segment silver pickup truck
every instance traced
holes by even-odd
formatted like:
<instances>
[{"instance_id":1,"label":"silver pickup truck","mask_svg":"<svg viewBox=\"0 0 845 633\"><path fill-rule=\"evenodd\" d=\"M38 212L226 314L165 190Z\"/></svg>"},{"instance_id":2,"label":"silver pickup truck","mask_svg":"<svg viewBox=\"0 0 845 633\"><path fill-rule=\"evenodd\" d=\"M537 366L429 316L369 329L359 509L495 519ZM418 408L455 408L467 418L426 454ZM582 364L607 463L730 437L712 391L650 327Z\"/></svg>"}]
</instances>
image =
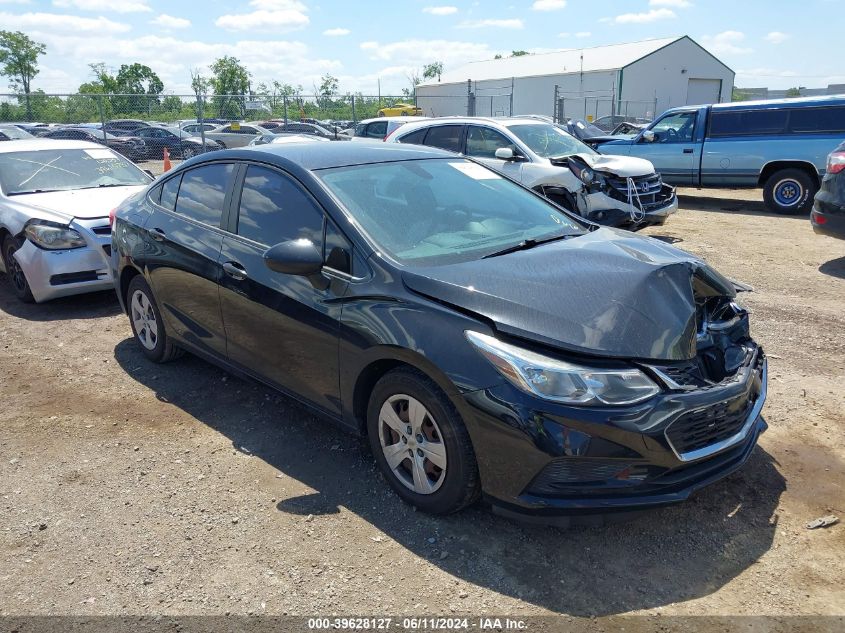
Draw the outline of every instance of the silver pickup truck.
<instances>
[{"instance_id":1,"label":"silver pickup truck","mask_svg":"<svg viewBox=\"0 0 845 633\"><path fill-rule=\"evenodd\" d=\"M596 147L601 153L634 156L650 160L666 182L677 186L728 188L763 188L765 202L772 211L783 214L808 213L825 172L827 155L845 138L845 95L836 97L805 98L679 107L667 111L644 130L632 137L602 143Z\"/></svg>"}]
</instances>

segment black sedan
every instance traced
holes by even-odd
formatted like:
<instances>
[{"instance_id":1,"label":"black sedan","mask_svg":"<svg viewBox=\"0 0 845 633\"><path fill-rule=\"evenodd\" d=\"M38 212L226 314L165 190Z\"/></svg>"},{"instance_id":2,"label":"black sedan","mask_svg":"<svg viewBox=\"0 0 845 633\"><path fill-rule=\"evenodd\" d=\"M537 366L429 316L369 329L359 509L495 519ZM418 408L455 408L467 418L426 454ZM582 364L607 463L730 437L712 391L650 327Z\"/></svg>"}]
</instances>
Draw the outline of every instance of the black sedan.
<instances>
[{"instance_id":1,"label":"black sedan","mask_svg":"<svg viewBox=\"0 0 845 633\"><path fill-rule=\"evenodd\" d=\"M220 149L221 145L210 139L206 139L204 147L201 137L190 135L182 135L179 130L175 131L164 127L151 126L136 130L133 134L143 139L146 144L146 158L155 159L163 159L163 149L168 149L171 158L180 158L187 159L205 152Z\"/></svg>"},{"instance_id":2,"label":"black sedan","mask_svg":"<svg viewBox=\"0 0 845 633\"><path fill-rule=\"evenodd\" d=\"M45 133L41 138L72 140L82 140L105 145L132 160L141 160L146 156L147 148L143 139L136 137L119 137L95 128L69 127Z\"/></svg>"},{"instance_id":3,"label":"black sedan","mask_svg":"<svg viewBox=\"0 0 845 633\"><path fill-rule=\"evenodd\" d=\"M829 155L825 175L822 180L820 188L815 197L811 218L812 225L816 233L845 239L845 141Z\"/></svg>"},{"instance_id":4,"label":"black sedan","mask_svg":"<svg viewBox=\"0 0 845 633\"><path fill-rule=\"evenodd\" d=\"M113 237L117 290L141 352L153 362L170 361L184 349L237 373L264 381L367 438L380 468L399 497L433 514L457 511L482 496L500 512L565 522L559 514L647 507L675 502L744 465L766 425L760 413L766 396L766 359L749 333L749 314L735 302L736 286L700 260L659 241L587 223L483 165L441 150L402 145L313 143L226 150L187 161L117 209Z\"/></svg>"}]
</instances>

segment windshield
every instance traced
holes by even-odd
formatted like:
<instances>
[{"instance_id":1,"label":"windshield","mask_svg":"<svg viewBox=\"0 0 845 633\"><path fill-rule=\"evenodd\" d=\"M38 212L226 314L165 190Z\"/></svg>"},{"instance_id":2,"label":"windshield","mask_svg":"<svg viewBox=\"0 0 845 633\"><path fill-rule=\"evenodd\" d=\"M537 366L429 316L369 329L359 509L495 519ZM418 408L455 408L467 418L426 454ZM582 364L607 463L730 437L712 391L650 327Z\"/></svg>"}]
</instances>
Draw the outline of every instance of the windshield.
<instances>
[{"instance_id":1,"label":"windshield","mask_svg":"<svg viewBox=\"0 0 845 633\"><path fill-rule=\"evenodd\" d=\"M149 178L129 161L106 147L87 149L59 149L0 153L0 187L5 195L11 195L49 191L63 191L104 186L145 185L149 183Z\"/></svg>"},{"instance_id":2,"label":"windshield","mask_svg":"<svg viewBox=\"0 0 845 633\"><path fill-rule=\"evenodd\" d=\"M317 171L317 175L351 213L357 223L382 251L398 262L420 265L437 265L477 259L527 240L537 240L566 235L580 235L586 231L582 225L536 195L479 164L459 159L427 159L343 167Z\"/></svg>"},{"instance_id":3,"label":"windshield","mask_svg":"<svg viewBox=\"0 0 845 633\"><path fill-rule=\"evenodd\" d=\"M10 139L26 139L33 138L33 135L15 126L6 126L4 127L0 127L0 133L1 133Z\"/></svg>"},{"instance_id":4,"label":"windshield","mask_svg":"<svg viewBox=\"0 0 845 633\"><path fill-rule=\"evenodd\" d=\"M543 158L560 157L583 153L592 154L598 153L591 148L556 126L551 124L537 123L539 124L520 124L506 126L513 133L535 153Z\"/></svg>"}]
</instances>

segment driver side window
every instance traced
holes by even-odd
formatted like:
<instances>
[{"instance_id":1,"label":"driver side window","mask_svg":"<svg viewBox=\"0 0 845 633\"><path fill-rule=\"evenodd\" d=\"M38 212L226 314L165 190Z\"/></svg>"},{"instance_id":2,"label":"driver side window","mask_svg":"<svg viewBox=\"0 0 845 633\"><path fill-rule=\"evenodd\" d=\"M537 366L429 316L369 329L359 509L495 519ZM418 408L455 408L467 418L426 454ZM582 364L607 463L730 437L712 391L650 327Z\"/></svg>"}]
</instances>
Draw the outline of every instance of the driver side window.
<instances>
[{"instance_id":1,"label":"driver side window","mask_svg":"<svg viewBox=\"0 0 845 633\"><path fill-rule=\"evenodd\" d=\"M655 143L687 143L692 141L697 114L696 110L691 112L681 112L670 115L660 120L651 130L655 135Z\"/></svg>"},{"instance_id":2,"label":"driver side window","mask_svg":"<svg viewBox=\"0 0 845 633\"><path fill-rule=\"evenodd\" d=\"M515 149L514 145L507 138L497 131L488 128L477 126L469 126L467 133L466 148L466 155L469 156L483 158L495 158L495 153L498 148L506 148Z\"/></svg>"}]
</instances>

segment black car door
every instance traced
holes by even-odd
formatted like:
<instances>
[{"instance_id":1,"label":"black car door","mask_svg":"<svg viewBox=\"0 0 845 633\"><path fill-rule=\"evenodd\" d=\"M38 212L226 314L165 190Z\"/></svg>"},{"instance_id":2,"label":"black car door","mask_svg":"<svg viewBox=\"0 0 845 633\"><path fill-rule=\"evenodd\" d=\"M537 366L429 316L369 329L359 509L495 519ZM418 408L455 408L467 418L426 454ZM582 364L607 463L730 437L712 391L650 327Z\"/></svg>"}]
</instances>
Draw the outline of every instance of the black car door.
<instances>
[{"instance_id":1,"label":"black car door","mask_svg":"<svg viewBox=\"0 0 845 633\"><path fill-rule=\"evenodd\" d=\"M221 222L231 196L236 169L233 163L218 162L200 166L175 175L162 183L161 187L153 190L154 212L145 224L147 262L150 282L169 331L204 353L225 358L225 339L220 309L218 285L222 277L219 259L224 234L221 228Z\"/></svg>"},{"instance_id":2,"label":"black car door","mask_svg":"<svg viewBox=\"0 0 845 633\"><path fill-rule=\"evenodd\" d=\"M352 249L332 224L328 224L329 238L325 238L327 219L322 209L300 183L286 173L260 165L242 164L231 206L230 233L224 238L220 261L224 272L220 291L221 307L227 339L227 352L230 361L334 415L340 414L338 375L338 325L341 307L335 300L345 292L347 285L343 273ZM305 238L322 248L325 243L331 245L329 263L342 274L309 278L273 272L263 262L263 253L271 246L284 241Z\"/></svg>"}]
</instances>

